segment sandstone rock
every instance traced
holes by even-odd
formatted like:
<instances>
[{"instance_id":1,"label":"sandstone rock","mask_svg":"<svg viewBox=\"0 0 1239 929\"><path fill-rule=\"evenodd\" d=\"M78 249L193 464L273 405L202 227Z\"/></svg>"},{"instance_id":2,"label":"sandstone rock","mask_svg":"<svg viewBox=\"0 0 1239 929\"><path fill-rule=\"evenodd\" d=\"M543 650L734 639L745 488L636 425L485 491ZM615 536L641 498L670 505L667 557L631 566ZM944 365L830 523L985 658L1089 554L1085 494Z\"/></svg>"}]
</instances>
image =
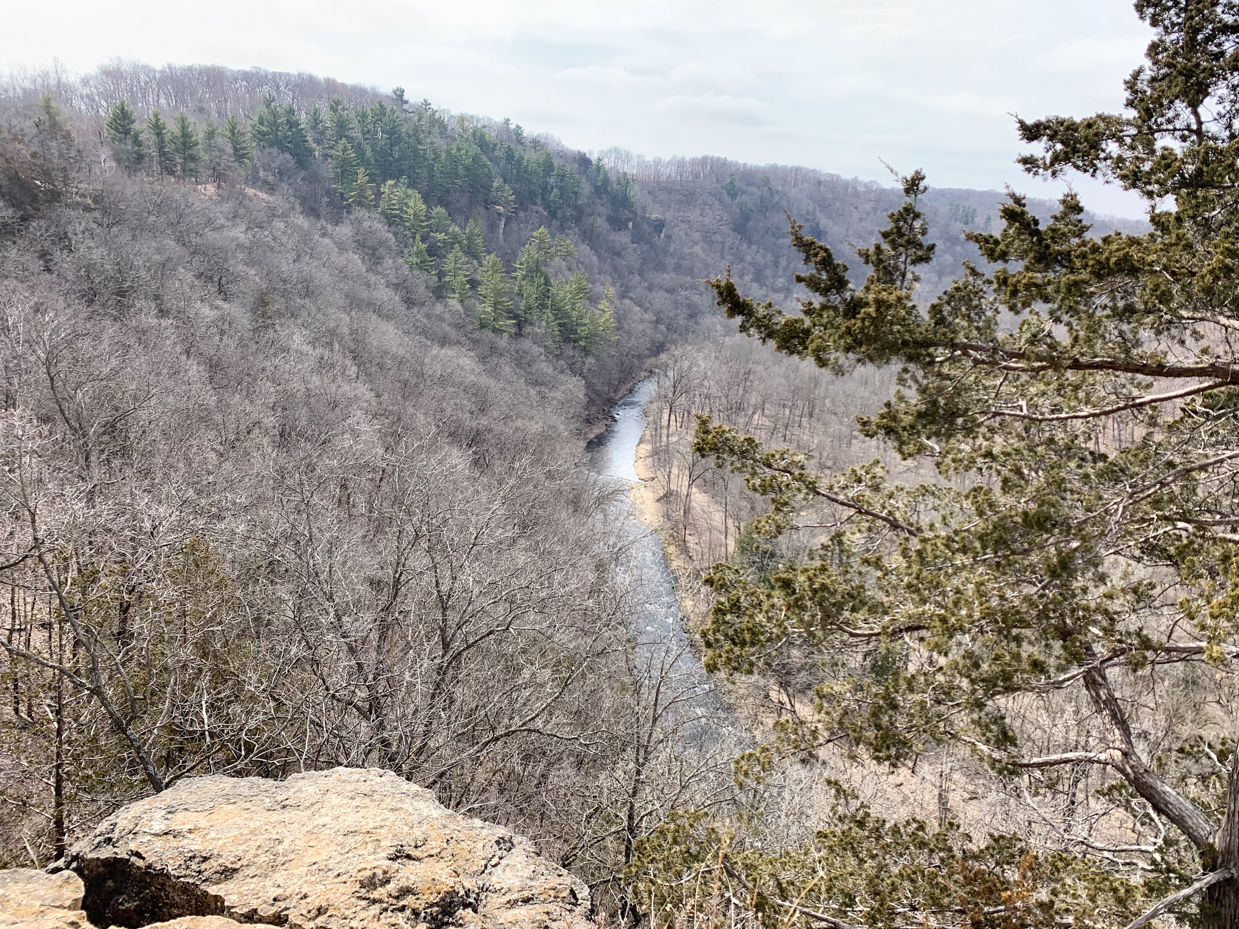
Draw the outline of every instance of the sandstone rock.
<instances>
[{"instance_id":1,"label":"sandstone rock","mask_svg":"<svg viewBox=\"0 0 1239 929\"><path fill-rule=\"evenodd\" d=\"M21 927L25 929L89 929L85 914L82 910L83 883L75 874L68 872L53 874L27 869L0 870L0 928Z\"/></svg>"},{"instance_id":2,"label":"sandstone rock","mask_svg":"<svg viewBox=\"0 0 1239 929\"><path fill-rule=\"evenodd\" d=\"M65 863L86 882L85 911L96 925L137 927L185 916L228 916L245 923L262 922L297 929L443 929L588 929L589 896L586 887L569 873L534 854L531 844L499 827L457 815L439 805L432 794L388 772L355 768L296 775L282 782L251 778L204 777L182 781L167 791L120 810L69 853Z\"/></svg>"},{"instance_id":3,"label":"sandstone rock","mask_svg":"<svg viewBox=\"0 0 1239 929\"><path fill-rule=\"evenodd\" d=\"M220 916L186 916L171 920L152 924L143 929L241 929L242 924L228 918Z\"/></svg>"}]
</instances>

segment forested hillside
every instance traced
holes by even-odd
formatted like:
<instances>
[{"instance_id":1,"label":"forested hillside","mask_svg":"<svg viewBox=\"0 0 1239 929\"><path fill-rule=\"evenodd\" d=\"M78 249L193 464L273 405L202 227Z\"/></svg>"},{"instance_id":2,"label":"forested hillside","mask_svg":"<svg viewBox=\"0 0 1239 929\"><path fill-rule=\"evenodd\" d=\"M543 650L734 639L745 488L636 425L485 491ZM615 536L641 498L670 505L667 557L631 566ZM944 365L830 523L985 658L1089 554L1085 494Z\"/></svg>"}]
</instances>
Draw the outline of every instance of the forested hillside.
<instances>
[{"instance_id":1,"label":"forested hillside","mask_svg":"<svg viewBox=\"0 0 1239 929\"><path fill-rule=\"evenodd\" d=\"M753 827L758 866L819 825L905 858L953 926L975 885L995 900L1065 873L1097 885L1111 915L1128 913L1141 893L1063 851L1050 871L1032 869L1025 837L966 837L943 812L942 833L876 820L834 781L807 789L823 819L789 811L805 793L761 794L775 767L767 749L741 760L735 778L701 777L692 751L666 731L679 695L635 656L633 618L641 582L617 569L626 546L610 509L617 491L587 471L582 450L612 401L655 364L667 372L681 353L723 330L707 280L731 268L737 287L786 301L802 257L787 247L788 214L841 253L872 241L902 200L900 191L802 169L745 166L711 158L647 162L619 150L587 155L507 121L450 114L425 101L302 75L115 63L83 77L13 76L0 94L0 351L3 368L0 583L7 618L0 630L0 863L44 865L117 805L197 773L275 776L338 765L381 766L433 789L445 805L509 824L589 882L602 909L629 922L675 922L676 887L721 872L730 816ZM779 369L767 379L812 396L768 404L735 369L764 367L732 345L709 360L715 379L694 381L666 407L661 439L690 426L688 402L747 415L769 435L800 438L847 406L828 403L818 381ZM1001 227L995 192L929 191L918 204L939 247L906 302L920 309L967 257L988 264L968 235ZM736 485L702 558L736 554L759 587L768 551L752 532L756 505ZM737 924L782 912L741 883L726 908ZM790 704L805 697L818 656L780 652L771 652L798 677L785 687ZM973 884L943 885L943 861L970 866ZM704 484L729 481L699 455L688 467ZM776 773L812 780L804 751ZM885 392L892 374L880 365L865 389ZM1030 200L1029 215L1048 216L1056 206ZM871 861L838 867L876 875ZM721 383L736 396L713 405Z\"/></svg>"}]
</instances>

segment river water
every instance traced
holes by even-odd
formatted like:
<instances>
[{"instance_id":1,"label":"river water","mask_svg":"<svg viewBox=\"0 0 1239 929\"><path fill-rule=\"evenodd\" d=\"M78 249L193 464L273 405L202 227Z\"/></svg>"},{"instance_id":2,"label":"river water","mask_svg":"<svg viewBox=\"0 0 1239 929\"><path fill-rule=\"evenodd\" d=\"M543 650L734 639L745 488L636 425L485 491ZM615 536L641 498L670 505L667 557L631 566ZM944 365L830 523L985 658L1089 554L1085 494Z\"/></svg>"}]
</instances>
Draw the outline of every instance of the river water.
<instances>
[{"instance_id":1,"label":"river water","mask_svg":"<svg viewBox=\"0 0 1239 929\"><path fill-rule=\"evenodd\" d=\"M748 747L744 730L690 647L690 638L661 541L636 518L628 492L616 494L615 515L624 541L620 571L634 601L635 675L665 696L667 724L677 731L676 741L683 747L694 746L731 757ZM640 479L635 469L637 448L646 427L644 410L657 389L654 377L640 382L612 408L613 422L604 433L590 445L596 472L616 481L623 490Z\"/></svg>"}]
</instances>

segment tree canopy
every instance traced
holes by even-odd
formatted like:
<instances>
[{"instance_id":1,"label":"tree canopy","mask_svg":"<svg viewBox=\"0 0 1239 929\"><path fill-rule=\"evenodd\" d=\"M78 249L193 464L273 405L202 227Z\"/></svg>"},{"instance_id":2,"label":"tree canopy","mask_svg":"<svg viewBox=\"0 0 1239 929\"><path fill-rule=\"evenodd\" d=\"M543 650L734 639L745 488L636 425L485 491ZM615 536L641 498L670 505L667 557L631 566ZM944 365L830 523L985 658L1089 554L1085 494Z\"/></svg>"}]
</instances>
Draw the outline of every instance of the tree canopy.
<instances>
[{"instance_id":1,"label":"tree canopy","mask_svg":"<svg viewBox=\"0 0 1239 929\"><path fill-rule=\"evenodd\" d=\"M1233 751L1233 662L1239 654L1239 427L1237 202L1239 5L1217 0L1140 0L1136 10L1157 31L1145 64L1128 79L1125 113L1019 122L1020 136L1043 150L1021 161L1035 175L1077 171L1111 180L1147 199L1150 230L1143 235L1092 235L1074 193L1044 225L1015 193L1003 208L1001 233L969 232L983 259L932 301L918 291L916 270L933 257L920 204L927 188L920 171L903 179L904 203L874 246L855 250L868 276L854 287L846 264L793 221L790 240L808 269L795 277L810 293L792 313L744 296L729 275L712 282L719 303L747 334L831 372L896 365L899 387L879 412L858 421L859 430L937 468L936 481L902 484L876 463L822 475L795 449L773 449L702 417L695 450L738 472L772 505L754 529L773 544L788 532L812 533L817 543L807 560L783 559L761 575L742 564L719 564L706 579L717 597L704 637L710 667L759 673L781 660L799 662L815 679L815 713L783 731L790 747L809 754L830 742L896 765L949 742L968 746L996 772L1033 791L1058 791L1082 769L1096 772L1091 783L1127 815L1125 849L1170 889L1196 888L1175 906L1217 926L1239 926L1239 755ZM1201 708L1190 725L1175 725L1154 694L1173 687ZM831 918L866 922L863 907L844 895L822 902ZM1087 856L1105 845L1095 834L1067 833L1061 847Z\"/></svg>"}]
</instances>

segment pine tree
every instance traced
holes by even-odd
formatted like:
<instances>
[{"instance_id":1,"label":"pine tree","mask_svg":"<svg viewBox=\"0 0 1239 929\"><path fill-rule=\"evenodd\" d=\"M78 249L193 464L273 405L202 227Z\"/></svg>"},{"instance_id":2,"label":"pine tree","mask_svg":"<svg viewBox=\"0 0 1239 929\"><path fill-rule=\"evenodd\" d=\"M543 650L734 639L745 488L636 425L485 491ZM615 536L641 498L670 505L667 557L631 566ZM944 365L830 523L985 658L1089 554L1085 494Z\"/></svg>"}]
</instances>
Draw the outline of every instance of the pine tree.
<instances>
[{"instance_id":1,"label":"pine tree","mask_svg":"<svg viewBox=\"0 0 1239 929\"><path fill-rule=\"evenodd\" d=\"M159 111L155 109L149 115L146 122L146 130L150 138L150 156L159 176L172 175L176 174L176 165L171 146L171 132L167 123L162 117Z\"/></svg>"},{"instance_id":2,"label":"pine tree","mask_svg":"<svg viewBox=\"0 0 1239 929\"><path fill-rule=\"evenodd\" d=\"M805 525L813 535L761 579L741 565L721 562L705 577L715 604L703 633L708 668L807 676L818 696L814 718L785 732L807 756L836 739L892 766L953 742L967 747L1017 790L1036 789L1042 808L1117 798L1112 829L1143 835L1142 821L1155 821L1148 846L1128 847L1142 867L1166 876L1160 892L1181 891L1130 925L1141 925L1172 903L1182 923L1219 929L1239 927L1239 765L1229 708L1239 651L1239 493L1238 358L1229 334L1239 329L1239 159L1239 126L1231 108L1239 78L1239 10L1229 1L1139 2L1136 10L1155 31L1144 66L1127 79L1124 112L1018 122L1021 139L1043 149L1020 159L1031 174L1054 177L1073 171L1114 181L1144 198L1149 224L1142 234L1091 235L1079 197L1068 192L1047 222L1014 192L1002 207L999 233L967 232L987 264L963 266L958 279L932 301L918 292L916 269L933 256L920 206L926 187L919 171L902 180L905 198L878 242L856 252L869 273L860 288L831 250L792 223L791 242L807 269L795 277L809 292L791 312L742 295L729 275L712 282L718 302L746 335L835 374L865 367L900 372L883 408L858 420L858 432L938 473L917 485L875 463L815 474L804 452L774 448L701 416L694 451L742 474L771 504L754 529L769 541ZM1046 899L1045 926L1068 921L1086 887L1061 876ZM1158 694L1183 687L1195 714L1169 726ZM867 908L831 905L832 921L888 924ZM818 902L780 879L777 893L811 910ZM1114 861L1110 850L1073 837L1073 848ZM910 911L889 924L921 924ZM1215 717L1204 698L1228 706ZM777 922L798 916L782 907ZM759 896L750 876L743 892Z\"/></svg>"},{"instance_id":3,"label":"pine tree","mask_svg":"<svg viewBox=\"0 0 1239 929\"><path fill-rule=\"evenodd\" d=\"M314 155L314 151L304 125L293 106L278 104L273 96L268 94L264 98L250 126L250 134L254 145L278 150L290 155L298 166L303 170L309 167Z\"/></svg>"},{"instance_id":4,"label":"pine tree","mask_svg":"<svg viewBox=\"0 0 1239 929\"><path fill-rule=\"evenodd\" d=\"M378 209L379 215L392 224L403 226L403 213L408 191L408 187L401 182L389 180L381 185L380 190Z\"/></svg>"},{"instance_id":5,"label":"pine tree","mask_svg":"<svg viewBox=\"0 0 1239 929\"><path fill-rule=\"evenodd\" d=\"M107 140L114 145L122 145L130 142L135 132L136 122L136 117L131 107L122 99L115 104L109 112L105 125L105 132Z\"/></svg>"},{"instance_id":6,"label":"pine tree","mask_svg":"<svg viewBox=\"0 0 1239 929\"><path fill-rule=\"evenodd\" d=\"M134 112L125 100L121 100L110 110L105 126L105 134L115 163L131 171L140 167L145 158L145 149Z\"/></svg>"},{"instance_id":7,"label":"pine tree","mask_svg":"<svg viewBox=\"0 0 1239 929\"><path fill-rule=\"evenodd\" d=\"M177 114L174 128L170 135L169 146L177 172L182 179L197 176L197 170L202 158L200 139L196 128L187 115L182 112Z\"/></svg>"},{"instance_id":8,"label":"pine tree","mask_svg":"<svg viewBox=\"0 0 1239 929\"><path fill-rule=\"evenodd\" d=\"M331 154L329 161L332 176L336 190L342 200L347 201L356 183L357 173L361 168L355 153L348 141L340 140Z\"/></svg>"},{"instance_id":9,"label":"pine tree","mask_svg":"<svg viewBox=\"0 0 1239 929\"><path fill-rule=\"evenodd\" d=\"M501 259L497 255L492 253L485 258L480 271L480 284L478 294L478 308L479 324L484 328L495 331L510 332L515 324L511 316L512 302L509 277Z\"/></svg>"},{"instance_id":10,"label":"pine tree","mask_svg":"<svg viewBox=\"0 0 1239 929\"><path fill-rule=\"evenodd\" d=\"M347 142L356 150L352 118L344 101L338 95L329 99L325 121L324 137L327 149L334 151L341 142Z\"/></svg>"},{"instance_id":11,"label":"pine tree","mask_svg":"<svg viewBox=\"0 0 1239 929\"><path fill-rule=\"evenodd\" d=\"M555 252L551 237L546 227L541 225L531 236L528 245L532 247L537 259L542 262L550 262L555 256Z\"/></svg>"},{"instance_id":12,"label":"pine tree","mask_svg":"<svg viewBox=\"0 0 1239 929\"><path fill-rule=\"evenodd\" d=\"M515 268L515 290L521 304L515 318L517 335L541 324L548 316L550 308L551 281L543 265L538 242L532 238L519 252Z\"/></svg>"},{"instance_id":13,"label":"pine tree","mask_svg":"<svg viewBox=\"0 0 1239 929\"><path fill-rule=\"evenodd\" d=\"M294 107L287 104L283 109L280 125L280 148L291 156L300 169L304 170L309 167L314 157L314 149L304 126Z\"/></svg>"},{"instance_id":14,"label":"pine tree","mask_svg":"<svg viewBox=\"0 0 1239 929\"><path fill-rule=\"evenodd\" d=\"M482 225L480 219L475 215L468 221L463 235L465 253L475 262L480 263L485 255L486 251Z\"/></svg>"},{"instance_id":15,"label":"pine tree","mask_svg":"<svg viewBox=\"0 0 1239 929\"><path fill-rule=\"evenodd\" d=\"M249 128L251 138L255 146L281 150L281 137L282 111L272 95L268 94L264 96Z\"/></svg>"},{"instance_id":16,"label":"pine tree","mask_svg":"<svg viewBox=\"0 0 1239 929\"><path fill-rule=\"evenodd\" d=\"M234 167L229 144L220 129L213 121L208 119L203 126L202 135L202 157L208 181L213 181L218 185L231 173Z\"/></svg>"},{"instance_id":17,"label":"pine tree","mask_svg":"<svg viewBox=\"0 0 1239 929\"><path fill-rule=\"evenodd\" d=\"M467 305L471 297L471 273L468 258L460 247L455 246L444 261L441 273L445 293L463 306Z\"/></svg>"},{"instance_id":18,"label":"pine tree","mask_svg":"<svg viewBox=\"0 0 1239 929\"><path fill-rule=\"evenodd\" d=\"M314 103L306 114L305 125L310 140L318 150L332 151L332 146L327 144L327 123L322 111L318 104Z\"/></svg>"},{"instance_id":19,"label":"pine tree","mask_svg":"<svg viewBox=\"0 0 1239 929\"><path fill-rule=\"evenodd\" d=\"M579 329L577 344L587 355L594 356L601 352L617 338L614 329L614 317L613 308L614 292L609 284L604 288L604 298L597 306L594 312L587 312Z\"/></svg>"},{"instance_id":20,"label":"pine tree","mask_svg":"<svg viewBox=\"0 0 1239 929\"><path fill-rule=\"evenodd\" d=\"M577 253L574 245L570 239L564 235L560 235L555 238L552 250L553 257L558 258L566 258L575 257Z\"/></svg>"},{"instance_id":21,"label":"pine tree","mask_svg":"<svg viewBox=\"0 0 1239 929\"><path fill-rule=\"evenodd\" d=\"M454 247L464 249L464 235L444 208L440 206L432 210L429 217L430 243L433 251L440 257L447 255Z\"/></svg>"},{"instance_id":22,"label":"pine tree","mask_svg":"<svg viewBox=\"0 0 1239 929\"><path fill-rule=\"evenodd\" d=\"M435 275L437 270L436 260L431 256L425 243L421 237L417 236L410 247L405 252L404 259L407 265L413 270L430 275Z\"/></svg>"},{"instance_id":23,"label":"pine tree","mask_svg":"<svg viewBox=\"0 0 1239 929\"><path fill-rule=\"evenodd\" d=\"M427 220L427 207L421 195L416 189L410 188L404 203L402 221L405 228L414 238L426 239L429 233L429 228Z\"/></svg>"},{"instance_id":24,"label":"pine tree","mask_svg":"<svg viewBox=\"0 0 1239 929\"><path fill-rule=\"evenodd\" d=\"M587 325L589 285L585 275L578 271L569 279L559 278L552 282L546 327L548 332L555 341L579 345L582 332Z\"/></svg>"},{"instance_id":25,"label":"pine tree","mask_svg":"<svg viewBox=\"0 0 1239 929\"><path fill-rule=\"evenodd\" d=\"M496 177L492 186L490 197L490 203L498 211L509 216L516 212L516 203L515 196L511 188L502 178Z\"/></svg>"},{"instance_id":26,"label":"pine tree","mask_svg":"<svg viewBox=\"0 0 1239 929\"><path fill-rule=\"evenodd\" d=\"M234 115L229 115L223 124L222 131L230 146L233 160L239 168L246 168L252 159L253 153L253 145L248 128Z\"/></svg>"},{"instance_id":27,"label":"pine tree","mask_svg":"<svg viewBox=\"0 0 1239 929\"><path fill-rule=\"evenodd\" d=\"M375 206L372 187L365 168L357 167L356 175L344 198L346 206L355 209L373 210Z\"/></svg>"}]
</instances>

